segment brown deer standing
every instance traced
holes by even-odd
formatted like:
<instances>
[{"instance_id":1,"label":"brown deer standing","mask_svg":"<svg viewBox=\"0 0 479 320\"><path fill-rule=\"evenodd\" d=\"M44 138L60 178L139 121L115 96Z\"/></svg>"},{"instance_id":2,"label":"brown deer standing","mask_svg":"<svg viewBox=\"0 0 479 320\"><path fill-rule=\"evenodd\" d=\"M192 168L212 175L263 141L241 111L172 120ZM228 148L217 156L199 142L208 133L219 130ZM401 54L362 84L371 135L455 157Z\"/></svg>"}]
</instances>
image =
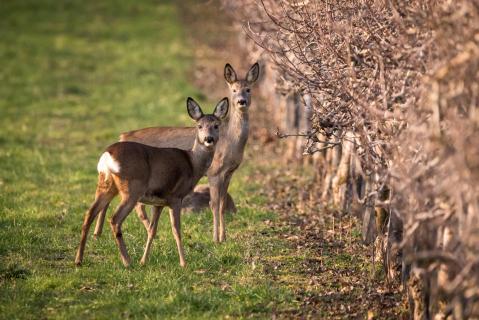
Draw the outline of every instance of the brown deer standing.
<instances>
[{"instance_id":1,"label":"brown deer standing","mask_svg":"<svg viewBox=\"0 0 479 320\"><path fill-rule=\"evenodd\" d=\"M249 117L248 112L251 101L251 87L258 79L260 68L256 62L247 73L245 79L239 80L231 64L226 64L224 70L224 76L229 86L231 99L231 108L227 119L221 126L221 139L216 148L216 152L211 166L207 173L209 185L210 199L209 203L213 213L213 238L215 242L226 240L226 230L224 218L228 195L227 191L233 174L242 162L244 150L248 138L249 128ZM133 141L157 147L173 147L185 150L191 149L195 140L195 129L191 127L151 127L121 134L120 141ZM148 220L144 206L140 202L136 208L138 215L147 228ZM95 232L96 237L100 236L106 212L106 208L101 213L96 225Z\"/></svg>"},{"instance_id":2,"label":"brown deer standing","mask_svg":"<svg viewBox=\"0 0 479 320\"><path fill-rule=\"evenodd\" d=\"M134 142L118 142L108 147L101 157L97 166L99 174L95 200L85 216L82 228L80 245L76 257L75 263L79 266L82 262L88 232L91 224L99 212L104 210L116 195L120 193L121 201L111 220L111 227L120 251L121 259L126 268L130 265L130 260L122 235L121 227L124 220L137 203L149 204L154 206L152 220L148 227L148 238L141 264L146 262L157 227L159 217L164 206L170 207L170 218L173 234L176 241L181 266L186 266L181 242L180 221L180 215L182 199L191 192L196 184L205 174L213 159L216 147L219 141L221 120L227 115L229 105L228 98L222 99L217 105L213 114L204 115L199 105L192 98L187 99L187 109L189 114L197 123L193 145L190 151L173 148L159 148Z\"/></svg>"}]
</instances>

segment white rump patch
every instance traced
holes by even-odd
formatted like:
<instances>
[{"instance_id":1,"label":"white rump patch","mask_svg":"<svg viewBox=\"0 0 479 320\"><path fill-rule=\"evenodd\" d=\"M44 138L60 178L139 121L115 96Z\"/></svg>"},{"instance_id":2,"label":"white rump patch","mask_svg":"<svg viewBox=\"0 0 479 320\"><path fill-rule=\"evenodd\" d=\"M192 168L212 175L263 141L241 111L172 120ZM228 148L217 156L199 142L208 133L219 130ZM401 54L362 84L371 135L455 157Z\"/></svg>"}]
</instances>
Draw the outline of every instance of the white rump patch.
<instances>
[{"instance_id":1,"label":"white rump patch","mask_svg":"<svg viewBox=\"0 0 479 320\"><path fill-rule=\"evenodd\" d=\"M104 152L100 158L99 163L98 161L97 169L99 173L104 173L105 175L105 179L108 179L110 174L113 173L118 174L120 171L120 166L118 162L111 156L109 152Z\"/></svg>"}]
</instances>

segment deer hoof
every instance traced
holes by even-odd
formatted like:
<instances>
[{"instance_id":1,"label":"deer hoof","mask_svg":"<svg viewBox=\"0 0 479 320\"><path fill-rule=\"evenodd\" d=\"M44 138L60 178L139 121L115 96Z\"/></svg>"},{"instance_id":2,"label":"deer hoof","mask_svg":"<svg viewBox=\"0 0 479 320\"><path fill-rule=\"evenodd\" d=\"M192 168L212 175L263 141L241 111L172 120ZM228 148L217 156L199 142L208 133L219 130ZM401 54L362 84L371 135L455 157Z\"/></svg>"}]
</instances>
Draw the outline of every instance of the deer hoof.
<instances>
[{"instance_id":1,"label":"deer hoof","mask_svg":"<svg viewBox=\"0 0 479 320\"><path fill-rule=\"evenodd\" d=\"M124 260L122 261L125 268L129 268L130 266L130 261L128 260Z\"/></svg>"}]
</instances>

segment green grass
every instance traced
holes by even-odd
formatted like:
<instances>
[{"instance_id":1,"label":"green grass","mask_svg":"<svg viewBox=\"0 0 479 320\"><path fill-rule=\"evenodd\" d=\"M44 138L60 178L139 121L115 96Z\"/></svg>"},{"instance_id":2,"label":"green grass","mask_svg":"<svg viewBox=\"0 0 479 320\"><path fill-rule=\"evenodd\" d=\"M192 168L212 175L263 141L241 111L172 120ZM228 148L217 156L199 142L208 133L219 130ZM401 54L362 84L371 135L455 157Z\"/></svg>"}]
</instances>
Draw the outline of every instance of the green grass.
<instances>
[{"instance_id":1,"label":"green grass","mask_svg":"<svg viewBox=\"0 0 479 320\"><path fill-rule=\"evenodd\" d=\"M120 132L155 125L191 125L185 109L185 98L190 95L198 98L209 112L212 107L188 79L194 48L188 47L175 4L164 1L0 1L0 311L0 318L96 318L213 318L258 316L265 317L283 305L290 305L291 292L269 279L258 257L258 252L283 250L277 240L267 236L265 219L274 219L273 215L258 209L262 199L254 194L258 187L245 180L246 167L236 175L231 190L239 205L239 214L228 218L229 239L226 244L214 245L211 239L211 218L209 213L184 216L182 223L187 269L180 268L176 249L165 210L160 220L159 237L155 240L150 261L144 268L138 264L147 235L133 212L124 223L124 236L134 263L130 270L123 267L108 224L100 241L89 238L83 267L76 268L73 263L84 213L92 200L96 181L96 162L103 149L116 140Z\"/></svg>"}]
</instances>

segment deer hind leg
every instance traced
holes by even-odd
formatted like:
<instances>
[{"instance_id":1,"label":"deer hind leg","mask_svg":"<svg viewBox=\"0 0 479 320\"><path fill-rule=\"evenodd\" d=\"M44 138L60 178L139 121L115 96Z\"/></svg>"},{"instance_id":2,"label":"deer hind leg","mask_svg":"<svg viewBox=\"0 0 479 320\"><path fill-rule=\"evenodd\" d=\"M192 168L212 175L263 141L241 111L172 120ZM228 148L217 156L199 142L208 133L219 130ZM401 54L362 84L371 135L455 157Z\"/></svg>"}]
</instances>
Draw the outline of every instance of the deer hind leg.
<instances>
[{"instance_id":1,"label":"deer hind leg","mask_svg":"<svg viewBox=\"0 0 479 320\"><path fill-rule=\"evenodd\" d=\"M97 239L101 236L105 218L109 205L108 203L101 211L98 217L95 228L94 233L94 238Z\"/></svg>"},{"instance_id":2,"label":"deer hind leg","mask_svg":"<svg viewBox=\"0 0 479 320\"><path fill-rule=\"evenodd\" d=\"M116 194L116 190L114 187L107 190L101 190L99 187L97 190L96 198L95 200L85 215L84 220L82 227L81 238L80 244L77 252L75 261L76 265L81 265L83 258L88 233L91 225L97 215L101 211L106 209L113 198Z\"/></svg>"},{"instance_id":3,"label":"deer hind leg","mask_svg":"<svg viewBox=\"0 0 479 320\"><path fill-rule=\"evenodd\" d=\"M156 236L159 218L164 207L160 206L154 206L153 209L153 213L151 222L147 230L148 232L148 237L143 256L140 262L143 266L146 263L154 237Z\"/></svg>"},{"instance_id":4,"label":"deer hind leg","mask_svg":"<svg viewBox=\"0 0 479 320\"><path fill-rule=\"evenodd\" d=\"M171 205L170 210L170 219L173 235L176 241L181 267L185 267L186 266L182 244L181 239L181 220L180 222L181 214L181 201L178 201Z\"/></svg>"},{"instance_id":5,"label":"deer hind leg","mask_svg":"<svg viewBox=\"0 0 479 320\"><path fill-rule=\"evenodd\" d=\"M151 226L145 208L146 207L145 205L141 203L137 203L137 204L135 207L136 212L138 217L143 224L147 232L149 233L149 230ZM157 210L155 208L155 206L153 210Z\"/></svg>"},{"instance_id":6,"label":"deer hind leg","mask_svg":"<svg viewBox=\"0 0 479 320\"><path fill-rule=\"evenodd\" d=\"M104 173L100 173L98 177L97 191L97 195L102 192L107 192L114 193L115 196L118 192L112 179L107 179ZM94 238L97 239L101 236L105 218L109 205L109 201L106 206L101 210L97 220L94 232Z\"/></svg>"},{"instance_id":7,"label":"deer hind leg","mask_svg":"<svg viewBox=\"0 0 479 320\"><path fill-rule=\"evenodd\" d=\"M122 194L122 200L116 211L112 217L110 223L111 228L120 252L121 259L125 267L129 267L130 263L130 258L128 254L126 246L122 236L122 231L121 227L123 222L125 219L135 206L139 198L128 194Z\"/></svg>"}]
</instances>

